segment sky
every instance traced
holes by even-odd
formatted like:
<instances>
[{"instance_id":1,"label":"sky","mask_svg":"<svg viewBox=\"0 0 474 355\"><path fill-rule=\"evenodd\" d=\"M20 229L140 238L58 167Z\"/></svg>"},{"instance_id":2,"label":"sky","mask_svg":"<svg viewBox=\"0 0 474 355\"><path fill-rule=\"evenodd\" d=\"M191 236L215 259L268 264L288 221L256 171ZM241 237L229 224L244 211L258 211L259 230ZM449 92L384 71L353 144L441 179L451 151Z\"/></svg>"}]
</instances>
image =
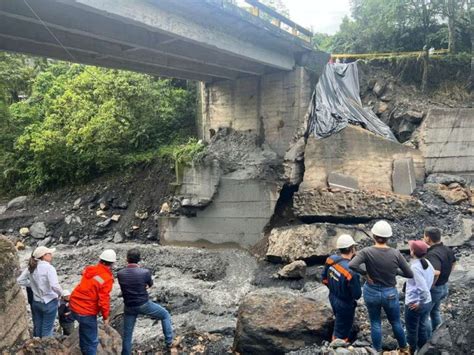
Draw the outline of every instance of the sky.
<instances>
[{"instance_id":1,"label":"sky","mask_svg":"<svg viewBox=\"0 0 474 355\"><path fill-rule=\"evenodd\" d=\"M343 17L350 14L349 0L283 0L283 1L289 10L291 19L306 28L311 29L315 32L320 32L330 34L334 34L338 29Z\"/></svg>"}]
</instances>

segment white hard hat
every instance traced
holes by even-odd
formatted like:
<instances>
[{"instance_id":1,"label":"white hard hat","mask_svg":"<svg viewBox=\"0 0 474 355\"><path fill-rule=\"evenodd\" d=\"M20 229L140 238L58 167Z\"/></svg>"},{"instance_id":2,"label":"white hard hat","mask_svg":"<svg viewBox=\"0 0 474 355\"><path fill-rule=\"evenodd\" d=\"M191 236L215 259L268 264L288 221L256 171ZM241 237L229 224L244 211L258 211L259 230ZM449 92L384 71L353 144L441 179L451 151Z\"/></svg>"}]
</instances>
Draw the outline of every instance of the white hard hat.
<instances>
[{"instance_id":1,"label":"white hard hat","mask_svg":"<svg viewBox=\"0 0 474 355\"><path fill-rule=\"evenodd\" d=\"M62 295L62 297L66 297L71 295L71 291L67 290L63 290Z\"/></svg>"},{"instance_id":2,"label":"white hard hat","mask_svg":"<svg viewBox=\"0 0 474 355\"><path fill-rule=\"evenodd\" d=\"M108 250L104 250L99 257L100 259L101 260L112 263L115 263L116 261L117 260L115 251L111 249L106 249Z\"/></svg>"},{"instance_id":3,"label":"white hard hat","mask_svg":"<svg viewBox=\"0 0 474 355\"><path fill-rule=\"evenodd\" d=\"M393 235L391 226L388 222L384 220L379 220L381 221L376 222L372 228L371 230L372 234L379 237L388 238L392 236Z\"/></svg>"},{"instance_id":4,"label":"white hard hat","mask_svg":"<svg viewBox=\"0 0 474 355\"><path fill-rule=\"evenodd\" d=\"M343 234L337 238L336 247L338 249L343 249L348 248L352 246L358 244L354 241L353 237L347 234Z\"/></svg>"},{"instance_id":5,"label":"white hard hat","mask_svg":"<svg viewBox=\"0 0 474 355\"><path fill-rule=\"evenodd\" d=\"M33 254L32 254L34 258L39 259L45 255L54 253L57 250L54 248L48 248L44 246L39 246L34 250Z\"/></svg>"}]
</instances>

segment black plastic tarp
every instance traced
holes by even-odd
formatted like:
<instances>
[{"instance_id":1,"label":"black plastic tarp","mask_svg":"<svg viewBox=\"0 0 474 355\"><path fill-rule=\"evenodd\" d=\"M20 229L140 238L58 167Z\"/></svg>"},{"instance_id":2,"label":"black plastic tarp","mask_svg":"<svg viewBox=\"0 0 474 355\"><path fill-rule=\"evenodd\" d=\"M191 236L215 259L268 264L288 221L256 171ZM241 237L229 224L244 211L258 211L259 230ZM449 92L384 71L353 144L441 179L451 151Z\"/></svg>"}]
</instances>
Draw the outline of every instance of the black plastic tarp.
<instances>
[{"instance_id":1,"label":"black plastic tarp","mask_svg":"<svg viewBox=\"0 0 474 355\"><path fill-rule=\"evenodd\" d=\"M374 133L384 137L390 140L397 141L394 135L388 126L384 123L369 109L364 109L360 98L357 62L347 64L337 63L328 63L325 68L318 82L312 97L309 110L309 132L317 138L324 138L336 133L343 129L349 124L358 125Z\"/></svg>"}]
</instances>

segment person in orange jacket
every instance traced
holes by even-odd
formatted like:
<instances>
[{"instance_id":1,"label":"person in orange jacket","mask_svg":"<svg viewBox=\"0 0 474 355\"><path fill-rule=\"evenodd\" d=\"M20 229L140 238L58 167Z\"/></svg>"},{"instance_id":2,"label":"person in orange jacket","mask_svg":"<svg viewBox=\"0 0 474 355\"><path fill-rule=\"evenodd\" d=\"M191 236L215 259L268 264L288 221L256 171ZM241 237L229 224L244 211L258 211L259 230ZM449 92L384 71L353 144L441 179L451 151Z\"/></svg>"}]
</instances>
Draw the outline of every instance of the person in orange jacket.
<instances>
[{"instance_id":1,"label":"person in orange jacket","mask_svg":"<svg viewBox=\"0 0 474 355\"><path fill-rule=\"evenodd\" d=\"M116 260L116 254L114 250L109 249L103 251L99 258L99 263L95 265L86 266L83 272L81 281L75 288L70 297L70 306L74 319L78 321L79 327L80 348L83 355L96 355L98 343L99 343L98 332L97 315L101 314L105 325L108 324L110 312L110 293L113 287L114 280L112 272L112 267Z\"/></svg>"}]
</instances>

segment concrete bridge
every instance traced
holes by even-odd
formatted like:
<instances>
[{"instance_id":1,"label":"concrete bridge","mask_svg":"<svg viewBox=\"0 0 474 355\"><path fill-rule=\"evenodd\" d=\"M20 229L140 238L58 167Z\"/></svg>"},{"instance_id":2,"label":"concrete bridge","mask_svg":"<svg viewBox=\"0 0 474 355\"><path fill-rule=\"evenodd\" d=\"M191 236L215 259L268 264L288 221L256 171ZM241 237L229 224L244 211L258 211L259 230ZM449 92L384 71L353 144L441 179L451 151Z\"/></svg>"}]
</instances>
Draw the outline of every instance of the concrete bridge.
<instances>
[{"instance_id":1,"label":"concrete bridge","mask_svg":"<svg viewBox=\"0 0 474 355\"><path fill-rule=\"evenodd\" d=\"M0 5L0 49L95 65L143 72L164 76L209 82L224 79L232 80L251 75L262 75L277 71L291 71L298 65L309 63L315 55L310 43L299 36L304 34L296 30L296 34L290 33L235 5L231 1L215 0L43 0L1 0Z\"/></svg>"},{"instance_id":2,"label":"concrete bridge","mask_svg":"<svg viewBox=\"0 0 474 355\"><path fill-rule=\"evenodd\" d=\"M131 70L155 75L201 81L198 127L200 138L207 139L212 131L225 127L253 133L282 159L297 128L301 127L318 73L330 57L325 53L314 51L310 41L310 32L254 0L245 1L254 7L250 13L227 0L0 0L0 49L106 67ZM231 242L247 247L256 243L274 211L279 188L277 183L257 180L250 181L243 175L224 176L211 165L200 170L188 169L179 191L191 201L205 195L214 202L194 218L164 219L160 229L163 239L172 242L186 242L202 240L218 243ZM265 12L266 18L258 16L260 11Z\"/></svg>"}]
</instances>

